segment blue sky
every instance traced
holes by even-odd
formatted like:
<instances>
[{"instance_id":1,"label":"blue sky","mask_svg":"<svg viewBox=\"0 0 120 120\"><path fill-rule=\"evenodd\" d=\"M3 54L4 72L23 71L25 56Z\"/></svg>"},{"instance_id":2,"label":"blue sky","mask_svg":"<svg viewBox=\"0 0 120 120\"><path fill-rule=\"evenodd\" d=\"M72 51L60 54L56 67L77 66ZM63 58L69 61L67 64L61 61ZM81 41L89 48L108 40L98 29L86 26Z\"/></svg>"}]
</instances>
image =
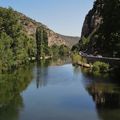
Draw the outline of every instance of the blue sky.
<instances>
[{"instance_id":1,"label":"blue sky","mask_svg":"<svg viewBox=\"0 0 120 120\"><path fill-rule=\"evenodd\" d=\"M95 0L0 0L0 6L4 7L8 7L10 6L14 9L25 14L26 15L36 20L37 21L41 22L46 25L53 30L58 33L65 35L76 36L80 36L81 30L85 16L92 7L93 5L93 1Z\"/></svg>"}]
</instances>

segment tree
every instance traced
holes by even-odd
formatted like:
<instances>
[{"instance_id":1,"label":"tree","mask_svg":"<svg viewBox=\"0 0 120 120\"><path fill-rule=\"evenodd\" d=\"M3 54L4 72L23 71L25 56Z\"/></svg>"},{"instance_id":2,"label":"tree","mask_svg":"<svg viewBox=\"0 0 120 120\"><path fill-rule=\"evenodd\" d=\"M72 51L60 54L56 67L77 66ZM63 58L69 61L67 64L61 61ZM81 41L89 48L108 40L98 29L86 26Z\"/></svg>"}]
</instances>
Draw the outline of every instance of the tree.
<instances>
[{"instance_id":1,"label":"tree","mask_svg":"<svg viewBox=\"0 0 120 120\"><path fill-rule=\"evenodd\" d=\"M36 46L35 41L25 34L22 23L20 23L19 15L11 8L7 9L3 8L0 8L0 70L2 71L12 69L13 67L16 68L22 64L24 64L28 62L29 58L35 56L35 52Z\"/></svg>"},{"instance_id":2,"label":"tree","mask_svg":"<svg viewBox=\"0 0 120 120\"><path fill-rule=\"evenodd\" d=\"M13 53L11 49L10 49L12 41L12 40L6 33L2 32L0 35L0 54L1 58L0 61L0 65L2 69L3 70L7 70L11 68L13 63Z\"/></svg>"},{"instance_id":3,"label":"tree","mask_svg":"<svg viewBox=\"0 0 120 120\"><path fill-rule=\"evenodd\" d=\"M41 57L45 57L46 54L47 56L48 48L48 38L46 30L42 27L38 27L36 30L36 38L37 52L37 59L39 62L40 58Z\"/></svg>"}]
</instances>

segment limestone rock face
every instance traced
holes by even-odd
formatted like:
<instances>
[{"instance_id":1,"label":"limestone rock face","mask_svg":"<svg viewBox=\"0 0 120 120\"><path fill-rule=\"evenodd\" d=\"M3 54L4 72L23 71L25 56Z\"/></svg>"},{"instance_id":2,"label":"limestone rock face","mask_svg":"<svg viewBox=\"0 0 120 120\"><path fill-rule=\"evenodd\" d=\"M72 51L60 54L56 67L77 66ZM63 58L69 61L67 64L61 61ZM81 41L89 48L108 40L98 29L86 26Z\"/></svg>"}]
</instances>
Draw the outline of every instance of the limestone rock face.
<instances>
[{"instance_id":1,"label":"limestone rock face","mask_svg":"<svg viewBox=\"0 0 120 120\"><path fill-rule=\"evenodd\" d=\"M100 12L100 11L103 7L103 0L96 0L94 3L93 9L91 9L87 15L86 15L82 30L81 37L85 36L86 37L87 37L92 34L92 33L96 31L96 30L102 22L102 18Z\"/></svg>"},{"instance_id":2,"label":"limestone rock face","mask_svg":"<svg viewBox=\"0 0 120 120\"><path fill-rule=\"evenodd\" d=\"M59 34L56 33L52 31L48 30L48 46L51 46L55 44L60 46L61 45L67 45L65 40L60 37Z\"/></svg>"},{"instance_id":3,"label":"limestone rock face","mask_svg":"<svg viewBox=\"0 0 120 120\"><path fill-rule=\"evenodd\" d=\"M79 37L65 36L63 38L63 35L61 35L55 32L50 29L45 25L39 22L37 22L34 20L33 20L30 18L22 14L17 12L18 15L19 13L20 18L20 22L21 22L24 28L24 30L29 37L35 38L36 30L36 29L38 26L42 26L47 32L48 36L48 46L51 46L55 44L59 46L61 45L65 45L69 47L70 48L77 43L79 43L77 42L81 39Z\"/></svg>"}]
</instances>

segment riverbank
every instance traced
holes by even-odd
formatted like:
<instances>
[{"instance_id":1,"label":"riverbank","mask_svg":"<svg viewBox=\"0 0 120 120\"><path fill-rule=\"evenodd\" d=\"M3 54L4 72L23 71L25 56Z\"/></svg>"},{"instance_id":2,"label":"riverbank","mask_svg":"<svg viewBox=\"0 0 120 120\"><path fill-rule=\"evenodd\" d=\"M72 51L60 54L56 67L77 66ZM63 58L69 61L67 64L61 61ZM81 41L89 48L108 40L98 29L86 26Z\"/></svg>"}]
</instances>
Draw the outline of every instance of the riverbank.
<instances>
[{"instance_id":1,"label":"riverbank","mask_svg":"<svg viewBox=\"0 0 120 120\"><path fill-rule=\"evenodd\" d=\"M93 65L86 63L85 63L78 61L78 63L76 63L76 64L86 68L92 68L93 66Z\"/></svg>"},{"instance_id":2,"label":"riverbank","mask_svg":"<svg viewBox=\"0 0 120 120\"><path fill-rule=\"evenodd\" d=\"M45 60L53 58L52 56L47 56L43 57L40 57L40 60L46 59ZM34 57L30 58L29 57L29 61L35 61L37 59Z\"/></svg>"},{"instance_id":3,"label":"riverbank","mask_svg":"<svg viewBox=\"0 0 120 120\"><path fill-rule=\"evenodd\" d=\"M104 62L99 61L91 62L89 61L85 58L79 55L79 53L73 53L71 56L73 64L76 65L81 66L92 70L89 72L92 76L93 75L101 76L107 73L109 73L109 72L111 68L109 67L112 67L108 64Z\"/></svg>"}]
</instances>

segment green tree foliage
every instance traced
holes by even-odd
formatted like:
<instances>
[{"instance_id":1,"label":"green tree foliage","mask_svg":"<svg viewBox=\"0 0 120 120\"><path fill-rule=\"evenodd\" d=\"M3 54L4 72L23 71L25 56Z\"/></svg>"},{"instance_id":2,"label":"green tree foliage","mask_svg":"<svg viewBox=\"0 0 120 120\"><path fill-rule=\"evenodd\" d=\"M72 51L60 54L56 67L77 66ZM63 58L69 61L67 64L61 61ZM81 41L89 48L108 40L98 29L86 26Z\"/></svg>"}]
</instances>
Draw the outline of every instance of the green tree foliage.
<instances>
[{"instance_id":1,"label":"green tree foliage","mask_svg":"<svg viewBox=\"0 0 120 120\"><path fill-rule=\"evenodd\" d=\"M86 58L84 58L81 56L80 56L78 52L73 52L71 55L72 60L73 64L78 64L79 62L83 63L87 63L87 62Z\"/></svg>"},{"instance_id":2,"label":"green tree foliage","mask_svg":"<svg viewBox=\"0 0 120 120\"><path fill-rule=\"evenodd\" d=\"M83 37L82 36L82 40L81 38L79 45L80 49L81 50L85 51L87 48L89 44L90 40L89 38Z\"/></svg>"},{"instance_id":3,"label":"green tree foliage","mask_svg":"<svg viewBox=\"0 0 120 120\"><path fill-rule=\"evenodd\" d=\"M77 52L81 50L80 44L79 43L74 45L73 44L71 51L73 52Z\"/></svg>"},{"instance_id":4,"label":"green tree foliage","mask_svg":"<svg viewBox=\"0 0 120 120\"><path fill-rule=\"evenodd\" d=\"M97 61L97 62L94 63L93 66L92 70L94 74L99 74L106 73L109 69L109 64L105 64L107 63Z\"/></svg>"},{"instance_id":5,"label":"green tree foliage","mask_svg":"<svg viewBox=\"0 0 120 120\"><path fill-rule=\"evenodd\" d=\"M48 45L48 38L46 30L41 26L42 27L38 27L36 31L36 37L37 51L37 60L40 60L40 57L44 57L43 58L47 55L48 55L49 48Z\"/></svg>"},{"instance_id":6,"label":"green tree foliage","mask_svg":"<svg viewBox=\"0 0 120 120\"><path fill-rule=\"evenodd\" d=\"M71 56L73 64L78 64L78 62L80 62L82 58L78 53L73 53Z\"/></svg>"},{"instance_id":7,"label":"green tree foliage","mask_svg":"<svg viewBox=\"0 0 120 120\"><path fill-rule=\"evenodd\" d=\"M67 56L69 55L70 49L65 45L61 45L59 46L55 44L50 48L51 50L51 55L54 57Z\"/></svg>"},{"instance_id":8,"label":"green tree foliage","mask_svg":"<svg viewBox=\"0 0 120 120\"><path fill-rule=\"evenodd\" d=\"M66 46L65 45L61 45L59 49L59 54L62 56L69 55L69 53L70 49Z\"/></svg>"},{"instance_id":9,"label":"green tree foliage","mask_svg":"<svg viewBox=\"0 0 120 120\"><path fill-rule=\"evenodd\" d=\"M11 68L11 67L13 63L13 53L12 49L10 49L12 43L12 39L5 33L3 31L0 35L0 59L1 57L0 62L0 68L2 68L4 70L8 69L6 68Z\"/></svg>"},{"instance_id":10,"label":"green tree foliage","mask_svg":"<svg viewBox=\"0 0 120 120\"><path fill-rule=\"evenodd\" d=\"M58 47L58 46L54 48L54 46L52 47L48 47L48 41L47 30L42 26L38 27L36 31L36 43L35 40L33 37L27 35L24 29L24 25L21 23L20 19L20 15L18 14L11 8L8 9L0 8L0 72L8 70L10 70L13 68L18 68L20 65L28 63L28 62L34 58L36 58L36 52L37 54L37 59L41 57L49 56L53 56L56 54L62 54L60 55L67 54L68 52L68 48L65 46Z\"/></svg>"},{"instance_id":11,"label":"green tree foliage","mask_svg":"<svg viewBox=\"0 0 120 120\"><path fill-rule=\"evenodd\" d=\"M119 16L120 10L120 0L100 0L102 1L96 0L94 4L93 11L94 13L94 10L98 12L92 14L96 14L102 18L102 22L99 27L97 27L95 31L92 32L94 33L88 33L90 34L82 38L81 39L79 44L79 49L78 49L77 45L76 47L78 50L87 50L88 53L93 53L97 51L97 53L102 54L104 56L116 57L120 57L120 14ZM92 19L91 16L90 19ZM87 37L89 38L84 38ZM90 23L89 24L90 26Z\"/></svg>"},{"instance_id":12,"label":"green tree foliage","mask_svg":"<svg viewBox=\"0 0 120 120\"><path fill-rule=\"evenodd\" d=\"M14 67L18 67L20 65L24 63L27 63L29 58L33 56L35 56L35 42L33 42L33 39L29 38L23 31L23 27L19 20L19 17L12 8L7 9L1 8L0 9L0 69L1 71L8 70Z\"/></svg>"},{"instance_id":13,"label":"green tree foliage","mask_svg":"<svg viewBox=\"0 0 120 120\"><path fill-rule=\"evenodd\" d=\"M89 37L85 37L83 36L79 42L79 43L73 46L71 50L72 51L86 51L88 47L90 40L90 38Z\"/></svg>"},{"instance_id":14,"label":"green tree foliage","mask_svg":"<svg viewBox=\"0 0 120 120\"><path fill-rule=\"evenodd\" d=\"M43 37L40 36L42 36L42 32L43 32L39 26L36 31L36 40L37 50L37 54L36 58L37 56L37 60L40 60L41 53L42 49L41 51L42 41Z\"/></svg>"},{"instance_id":15,"label":"green tree foliage","mask_svg":"<svg viewBox=\"0 0 120 120\"><path fill-rule=\"evenodd\" d=\"M59 45L61 46L56 45L56 44L50 47L48 45L48 38L47 34L46 29L41 26L37 28L36 33L36 37L37 51L37 60L39 61L41 56L43 58L47 56L55 57L69 55L69 53L70 49L65 45Z\"/></svg>"},{"instance_id":16,"label":"green tree foliage","mask_svg":"<svg viewBox=\"0 0 120 120\"><path fill-rule=\"evenodd\" d=\"M52 52L52 56L57 57L59 56L59 46L57 46L56 44L51 47Z\"/></svg>"}]
</instances>

